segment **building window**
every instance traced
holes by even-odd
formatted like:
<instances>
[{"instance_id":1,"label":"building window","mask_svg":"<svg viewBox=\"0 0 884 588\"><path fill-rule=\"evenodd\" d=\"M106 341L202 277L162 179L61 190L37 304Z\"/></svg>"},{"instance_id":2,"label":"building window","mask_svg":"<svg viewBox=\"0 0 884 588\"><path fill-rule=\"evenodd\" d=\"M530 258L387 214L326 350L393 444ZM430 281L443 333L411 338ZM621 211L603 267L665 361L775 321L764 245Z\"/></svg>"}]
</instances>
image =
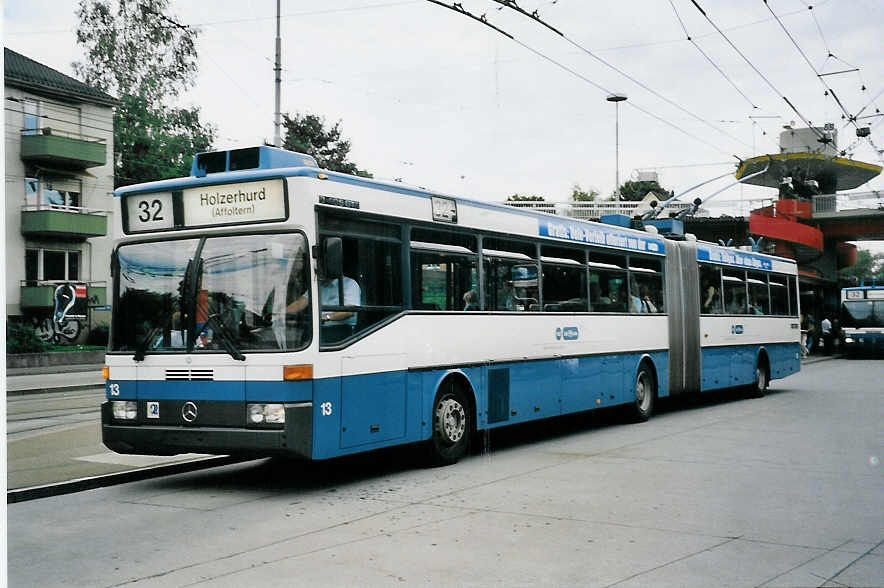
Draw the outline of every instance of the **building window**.
<instances>
[{"instance_id":1,"label":"building window","mask_svg":"<svg viewBox=\"0 0 884 588\"><path fill-rule=\"evenodd\" d=\"M77 180L60 179L52 180L33 178L25 178L25 193L27 205L43 208L61 209L80 208L82 204L81 193L81 182Z\"/></svg>"},{"instance_id":2,"label":"building window","mask_svg":"<svg viewBox=\"0 0 884 588\"><path fill-rule=\"evenodd\" d=\"M26 249L25 270L25 278L29 283L38 281L38 263L40 251L35 249Z\"/></svg>"},{"instance_id":3,"label":"building window","mask_svg":"<svg viewBox=\"0 0 884 588\"><path fill-rule=\"evenodd\" d=\"M39 115L39 103L32 100L23 100L22 103L24 114L24 123L23 130L25 135L35 135L39 133L40 116Z\"/></svg>"},{"instance_id":4,"label":"building window","mask_svg":"<svg viewBox=\"0 0 884 588\"><path fill-rule=\"evenodd\" d=\"M25 262L26 278L27 282L46 281L78 281L80 277L80 251L69 251L34 249L27 249L25 253Z\"/></svg>"}]
</instances>

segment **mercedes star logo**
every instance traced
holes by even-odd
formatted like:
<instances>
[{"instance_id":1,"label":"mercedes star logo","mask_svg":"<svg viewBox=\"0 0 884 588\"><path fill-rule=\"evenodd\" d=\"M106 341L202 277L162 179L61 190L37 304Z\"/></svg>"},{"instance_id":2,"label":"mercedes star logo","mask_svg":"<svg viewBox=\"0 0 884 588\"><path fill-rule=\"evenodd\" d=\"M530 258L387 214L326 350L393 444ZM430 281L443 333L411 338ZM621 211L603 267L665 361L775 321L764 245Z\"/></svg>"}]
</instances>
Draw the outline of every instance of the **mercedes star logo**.
<instances>
[{"instance_id":1,"label":"mercedes star logo","mask_svg":"<svg viewBox=\"0 0 884 588\"><path fill-rule=\"evenodd\" d=\"M197 417L198 411L196 404L191 401L187 401L183 406L181 412L182 417L186 422L190 423L194 421Z\"/></svg>"}]
</instances>

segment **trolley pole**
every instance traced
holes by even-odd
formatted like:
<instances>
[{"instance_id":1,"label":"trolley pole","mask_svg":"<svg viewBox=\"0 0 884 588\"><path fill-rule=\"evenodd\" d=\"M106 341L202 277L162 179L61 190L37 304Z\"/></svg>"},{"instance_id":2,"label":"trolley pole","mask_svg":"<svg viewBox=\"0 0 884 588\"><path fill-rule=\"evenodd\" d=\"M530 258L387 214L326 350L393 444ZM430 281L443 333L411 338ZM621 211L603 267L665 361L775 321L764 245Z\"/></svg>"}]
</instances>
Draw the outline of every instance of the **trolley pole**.
<instances>
[{"instance_id":1,"label":"trolley pole","mask_svg":"<svg viewBox=\"0 0 884 588\"><path fill-rule=\"evenodd\" d=\"M281 79L281 47L280 24L280 0L277 0L275 55L275 101L274 124L274 146L278 147L282 147L281 130L280 95Z\"/></svg>"}]
</instances>

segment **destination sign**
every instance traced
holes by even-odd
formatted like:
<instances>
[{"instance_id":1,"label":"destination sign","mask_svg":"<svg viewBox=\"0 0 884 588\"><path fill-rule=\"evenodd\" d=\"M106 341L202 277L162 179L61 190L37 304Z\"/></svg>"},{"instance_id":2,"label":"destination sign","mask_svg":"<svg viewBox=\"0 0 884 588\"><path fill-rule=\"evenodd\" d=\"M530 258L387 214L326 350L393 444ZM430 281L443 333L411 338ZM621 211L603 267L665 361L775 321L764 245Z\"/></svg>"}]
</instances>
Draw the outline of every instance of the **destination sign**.
<instances>
[{"instance_id":1,"label":"destination sign","mask_svg":"<svg viewBox=\"0 0 884 588\"><path fill-rule=\"evenodd\" d=\"M188 188L182 191L183 216L183 226L190 227L285 220L286 213L283 183L282 178L264 181Z\"/></svg>"},{"instance_id":2,"label":"destination sign","mask_svg":"<svg viewBox=\"0 0 884 588\"><path fill-rule=\"evenodd\" d=\"M613 247L639 252L659 254L664 254L664 245L662 239L624 231L604 225L590 225L559 219L543 220L539 224L539 235L549 237L589 244Z\"/></svg>"}]
</instances>

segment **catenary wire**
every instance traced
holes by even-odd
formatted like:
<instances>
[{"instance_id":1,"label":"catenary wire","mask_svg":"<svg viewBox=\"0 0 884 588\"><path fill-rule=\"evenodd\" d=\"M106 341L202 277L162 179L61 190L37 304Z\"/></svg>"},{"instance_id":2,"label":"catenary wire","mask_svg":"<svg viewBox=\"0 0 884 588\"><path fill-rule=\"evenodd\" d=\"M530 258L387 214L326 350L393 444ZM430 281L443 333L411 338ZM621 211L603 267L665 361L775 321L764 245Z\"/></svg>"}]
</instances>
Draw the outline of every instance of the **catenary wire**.
<instances>
[{"instance_id":1,"label":"catenary wire","mask_svg":"<svg viewBox=\"0 0 884 588\"><path fill-rule=\"evenodd\" d=\"M747 147L751 146L735 136L703 119L693 112L664 96L629 74L600 57L565 34L547 23L540 18L536 10L532 13L527 12L519 7L514 0L491 0L515 11L539 23L560 36L571 45L588 55L605 66L621 75L658 98L662 100L712 129Z\"/></svg>"},{"instance_id":2,"label":"catenary wire","mask_svg":"<svg viewBox=\"0 0 884 588\"><path fill-rule=\"evenodd\" d=\"M612 94L613 92L580 73L517 39L512 35L488 22L484 15L479 17L465 10L461 4L456 2L451 5L446 4L438 0L424 0L440 6L477 21L484 25L497 31L528 51L545 60L607 94ZM728 153L719 146L711 143L689 132L661 117L634 103L627 102L627 105L695 140L723 153Z\"/></svg>"}]
</instances>

